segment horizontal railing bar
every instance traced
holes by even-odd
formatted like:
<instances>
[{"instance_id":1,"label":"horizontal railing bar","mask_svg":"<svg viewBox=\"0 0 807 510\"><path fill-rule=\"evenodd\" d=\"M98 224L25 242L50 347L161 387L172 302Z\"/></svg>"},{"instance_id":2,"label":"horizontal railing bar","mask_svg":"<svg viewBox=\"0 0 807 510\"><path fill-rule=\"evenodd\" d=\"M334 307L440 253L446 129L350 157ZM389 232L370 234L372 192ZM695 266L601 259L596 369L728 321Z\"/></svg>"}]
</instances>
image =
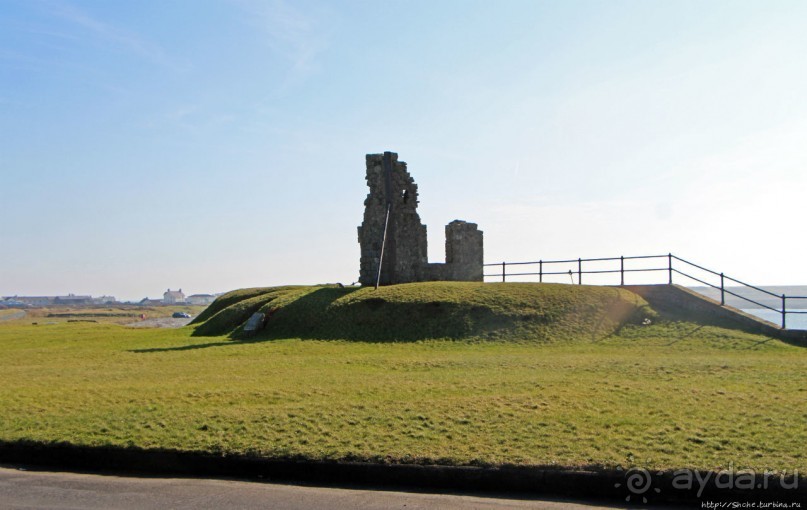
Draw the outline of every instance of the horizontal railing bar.
<instances>
[{"instance_id":1,"label":"horizontal railing bar","mask_svg":"<svg viewBox=\"0 0 807 510\"><path fill-rule=\"evenodd\" d=\"M807 310L788 310L784 312L786 313L789 314L807 314Z\"/></svg>"},{"instance_id":2,"label":"horizontal railing bar","mask_svg":"<svg viewBox=\"0 0 807 510\"><path fill-rule=\"evenodd\" d=\"M702 270L708 272L717 276L720 276L720 273L716 272L683 259L680 258L674 255L671 255L671 257L682 262ZM684 275L686 274L684 273L680 273Z\"/></svg>"},{"instance_id":3,"label":"horizontal railing bar","mask_svg":"<svg viewBox=\"0 0 807 510\"><path fill-rule=\"evenodd\" d=\"M506 277L515 276L538 276L542 275L546 276L559 275L567 275L571 274L578 275L577 271L570 272L566 271L564 272L546 272L540 273L536 272L518 273L506 273ZM491 275L501 277L502 273Z\"/></svg>"},{"instance_id":4,"label":"horizontal railing bar","mask_svg":"<svg viewBox=\"0 0 807 510\"><path fill-rule=\"evenodd\" d=\"M735 296L744 300L750 302L767 309L781 313L781 310L776 308L771 307L744 297L727 290L722 289L725 292ZM717 290L721 290L721 287L716 286L704 281L682 272L674 268L673 269L674 272L708 286Z\"/></svg>"},{"instance_id":5,"label":"horizontal railing bar","mask_svg":"<svg viewBox=\"0 0 807 510\"><path fill-rule=\"evenodd\" d=\"M655 258L667 258L669 255L651 255L647 256L633 256L617 257L599 258L579 259L557 260L547 260L523 262L504 262L506 266L513 265L546 264L572 263L583 262L617 261L622 260L650 259ZM502 261L497 263L492 263L482 264L485 266L502 266Z\"/></svg>"},{"instance_id":6,"label":"horizontal railing bar","mask_svg":"<svg viewBox=\"0 0 807 510\"><path fill-rule=\"evenodd\" d=\"M781 298L781 296L766 290L743 282L727 276L724 276L725 279L742 285L756 290L769 295L777 298Z\"/></svg>"},{"instance_id":7,"label":"horizontal railing bar","mask_svg":"<svg viewBox=\"0 0 807 510\"><path fill-rule=\"evenodd\" d=\"M508 266L513 265L535 265L543 263L544 264L570 263L577 263L579 259L574 259L572 260L566 260L544 261L539 261L517 262L505 262L503 263ZM501 266L503 265L502 261L498 263L492 263L484 264L484 266ZM580 259L580 262L586 262L588 259ZM618 258L614 260L619 260Z\"/></svg>"},{"instance_id":8,"label":"horizontal railing bar","mask_svg":"<svg viewBox=\"0 0 807 510\"><path fill-rule=\"evenodd\" d=\"M631 260L640 259L663 258L667 258L667 255L649 255L647 256L633 256L613 257L597 258L579 259L582 262L593 262L608 261ZM578 259L569 260L543 261L543 263L563 263L578 262Z\"/></svg>"},{"instance_id":9,"label":"horizontal railing bar","mask_svg":"<svg viewBox=\"0 0 807 510\"><path fill-rule=\"evenodd\" d=\"M629 256L621 257L625 260L646 259L663 258L667 258L670 256L668 255L647 255L645 256ZM620 260L620 258L615 258L615 260Z\"/></svg>"},{"instance_id":10,"label":"horizontal railing bar","mask_svg":"<svg viewBox=\"0 0 807 510\"><path fill-rule=\"evenodd\" d=\"M582 271L582 273L575 270L568 270L570 271L552 272L538 272L506 273L505 276L522 276L543 275L547 276L558 275L566 275L571 274L575 275L582 274L609 274L620 273L620 270L598 270ZM650 268L646 269L625 269L624 273L633 272L668 271L668 268ZM502 273L495 273L483 275L487 277L501 277Z\"/></svg>"},{"instance_id":11,"label":"horizontal railing bar","mask_svg":"<svg viewBox=\"0 0 807 510\"><path fill-rule=\"evenodd\" d=\"M572 271L573 273L578 274L597 274L614 273L618 273L621 271L617 269L618 270L592 270L578 271Z\"/></svg>"},{"instance_id":12,"label":"horizontal railing bar","mask_svg":"<svg viewBox=\"0 0 807 510\"><path fill-rule=\"evenodd\" d=\"M767 309L780 313L783 311L779 308L775 308L768 305L763 304L756 301L737 294L727 290L724 290L724 292L731 295L749 302Z\"/></svg>"},{"instance_id":13,"label":"horizontal railing bar","mask_svg":"<svg viewBox=\"0 0 807 510\"><path fill-rule=\"evenodd\" d=\"M540 276L567 275L571 274L575 275L582 274L609 274L620 273L620 270L608 270L586 271L579 272L575 270L568 270L570 271L552 272L538 272L506 273L505 276L530 276L535 275ZM649 272L668 271L668 268L652 268L648 269L642 269L624 270L625 273L632 272ZM484 277L501 277L502 273L494 273L492 274L485 274Z\"/></svg>"},{"instance_id":14,"label":"horizontal railing bar","mask_svg":"<svg viewBox=\"0 0 807 510\"><path fill-rule=\"evenodd\" d=\"M626 269L622 270L618 269L614 270L594 270L582 271L582 274L596 274L617 273L640 272L663 271L668 271L668 268L648 268L644 269ZM577 271L573 271L573 273L578 273ZM568 273L562 273L567 275ZM547 272L543 274L548 274Z\"/></svg>"},{"instance_id":15,"label":"horizontal railing bar","mask_svg":"<svg viewBox=\"0 0 807 510\"><path fill-rule=\"evenodd\" d=\"M774 297L781 297L781 296L755 286L746 283L706 268L702 266L698 265L674 255L670 256L675 259L707 272L717 276L720 276L727 280L729 280L739 284L759 291L770 295ZM684 273L680 273L686 276L688 276Z\"/></svg>"},{"instance_id":16,"label":"horizontal railing bar","mask_svg":"<svg viewBox=\"0 0 807 510\"><path fill-rule=\"evenodd\" d=\"M699 279L690 275L686 274L675 268L673 268L672 271L686 277L703 284L707 286L715 289L720 290L720 287Z\"/></svg>"}]
</instances>

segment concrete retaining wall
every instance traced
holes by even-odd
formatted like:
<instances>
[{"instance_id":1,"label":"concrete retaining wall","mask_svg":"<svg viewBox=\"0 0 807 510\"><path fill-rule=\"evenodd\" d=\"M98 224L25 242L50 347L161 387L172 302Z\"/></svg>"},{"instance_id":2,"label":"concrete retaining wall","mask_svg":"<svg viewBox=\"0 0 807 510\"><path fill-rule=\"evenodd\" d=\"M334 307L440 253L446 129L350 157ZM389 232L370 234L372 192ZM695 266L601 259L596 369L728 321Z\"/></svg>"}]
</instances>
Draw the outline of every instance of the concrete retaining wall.
<instances>
[{"instance_id":1,"label":"concrete retaining wall","mask_svg":"<svg viewBox=\"0 0 807 510\"><path fill-rule=\"evenodd\" d=\"M807 346L807 331L801 330L783 330L777 325L729 306L723 306L718 302L684 287L676 285L641 285L622 287L641 296L655 309L662 312L667 311L675 313L685 312L697 320L721 325L728 324L748 332L766 335L799 345Z\"/></svg>"}]
</instances>

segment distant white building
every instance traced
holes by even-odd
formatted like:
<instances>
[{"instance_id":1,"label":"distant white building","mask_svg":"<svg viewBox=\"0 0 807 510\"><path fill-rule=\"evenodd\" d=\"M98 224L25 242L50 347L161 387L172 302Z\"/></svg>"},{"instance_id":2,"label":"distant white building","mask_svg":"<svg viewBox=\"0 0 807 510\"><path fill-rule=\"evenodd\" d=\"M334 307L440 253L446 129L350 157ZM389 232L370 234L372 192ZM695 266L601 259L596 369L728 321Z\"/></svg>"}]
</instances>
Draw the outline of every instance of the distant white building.
<instances>
[{"instance_id":1,"label":"distant white building","mask_svg":"<svg viewBox=\"0 0 807 510\"><path fill-rule=\"evenodd\" d=\"M185 304L186 300L185 296L180 288L178 291L171 291L170 288L164 293L163 302L165 304Z\"/></svg>"},{"instance_id":2,"label":"distant white building","mask_svg":"<svg viewBox=\"0 0 807 510\"><path fill-rule=\"evenodd\" d=\"M212 303L216 298L216 296L208 294L195 294L187 297L187 303L194 305L208 305Z\"/></svg>"}]
</instances>

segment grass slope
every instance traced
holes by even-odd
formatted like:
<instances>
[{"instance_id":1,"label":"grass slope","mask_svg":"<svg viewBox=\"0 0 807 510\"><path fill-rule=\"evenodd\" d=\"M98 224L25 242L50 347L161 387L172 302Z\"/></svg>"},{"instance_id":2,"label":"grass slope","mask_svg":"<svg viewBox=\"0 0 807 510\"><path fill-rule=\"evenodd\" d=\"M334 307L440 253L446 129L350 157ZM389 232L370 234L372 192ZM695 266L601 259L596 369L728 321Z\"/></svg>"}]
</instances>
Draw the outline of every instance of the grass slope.
<instances>
[{"instance_id":1,"label":"grass slope","mask_svg":"<svg viewBox=\"0 0 807 510\"><path fill-rule=\"evenodd\" d=\"M367 341L409 341L436 338L479 338L509 340L550 341L554 339L609 335L627 322L639 322L653 313L642 298L621 288L587 287L552 284L500 284L432 282L383 287L377 290L366 288L342 288L331 286L248 289L225 294L195 320L197 336L228 335L241 338L243 323L256 311L264 312L268 318L266 329L259 334L259 338L345 339Z\"/></svg>"},{"instance_id":2,"label":"grass slope","mask_svg":"<svg viewBox=\"0 0 807 510\"><path fill-rule=\"evenodd\" d=\"M494 299L468 285L467 297L437 285L428 289L429 299L445 304L465 298L485 307L496 321L458 322L470 332L497 332L519 341L480 341L475 337L393 342L300 339L329 325L335 305L365 315L366 301L380 294L350 289L320 290L307 288L258 289L230 295L209 310L197 326L173 330L135 330L114 324L66 323L33 326L29 320L0 322L0 441L66 442L82 445L111 445L315 459L339 459L481 465L522 464L573 466L638 464L643 467L719 469L725 467L806 471L807 351L770 338L702 324L660 321L647 326L629 324L605 334L613 289L592 290L598 299L579 298L588 288L549 289L540 301L529 286ZM234 340L225 336L205 338L193 335L227 309L269 293L280 310L269 320L280 322L282 310L297 318L293 305L308 296L323 296L323 316L299 337ZM559 312L551 343L517 335L517 331L550 334L545 322L519 329L524 321L499 319L541 312L539 304L552 298L568 310L589 310L593 318L572 317ZM411 289L388 288L381 293L392 310L414 296ZM341 331L354 335L357 327L343 323ZM261 300L244 305L242 312L257 305Z\"/></svg>"}]
</instances>

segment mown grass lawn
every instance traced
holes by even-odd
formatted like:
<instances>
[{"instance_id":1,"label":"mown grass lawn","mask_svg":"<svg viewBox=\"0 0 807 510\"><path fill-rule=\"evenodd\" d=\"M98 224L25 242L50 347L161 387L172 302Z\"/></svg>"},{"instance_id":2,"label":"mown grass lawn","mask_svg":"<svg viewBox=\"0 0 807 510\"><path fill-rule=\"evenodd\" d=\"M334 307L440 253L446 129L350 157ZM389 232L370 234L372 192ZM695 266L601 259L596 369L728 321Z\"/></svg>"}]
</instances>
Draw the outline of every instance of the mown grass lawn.
<instances>
[{"instance_id":1,"label":"mown grass lawn","mask_svg":"<svg viewBox=\"0 0 807 510\"><path fill-rule=\"evenodd\" d=\"M638 464L650 468L745 468L807 471L807 350L755 335L720 328L677 322L627 327L605 338L550 343L444 340L385 343L288 339L238 342L222 337L193 337L191 327L177 330L134 330L112 324L67 323L32 326L28 320L0 323L0 440L64 441L85 445L115 445L290 457L458 464L525 464L570 466Z\"/></svg>"}]
</instances>

